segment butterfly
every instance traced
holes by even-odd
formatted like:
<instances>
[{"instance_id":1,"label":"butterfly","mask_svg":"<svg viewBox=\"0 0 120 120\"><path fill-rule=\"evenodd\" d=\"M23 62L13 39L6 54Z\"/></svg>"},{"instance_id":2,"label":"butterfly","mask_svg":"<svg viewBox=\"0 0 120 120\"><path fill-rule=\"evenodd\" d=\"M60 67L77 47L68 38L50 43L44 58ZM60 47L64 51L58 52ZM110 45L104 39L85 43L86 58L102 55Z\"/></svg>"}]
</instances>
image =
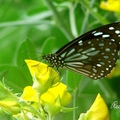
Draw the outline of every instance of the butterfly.
<instances>
[{"instance_id":1,"label":"butterfly","mask_svg":"<svg viewBox=\"0 0 120 120\"><path fill-rule=\"evenodd\" d=\"M120 48L120 22L115 22L117 23L112 23L92 30L84 34L68 43L59 49L59 50L52 54L47 54L43 56L43 59L47 61L52 67L56 67L57 69L60 67L65 68L84 75L89 77L93 79L100 79L106 77L111 71L115 66L118 59L118 52Z\"/></svg>"}]
</instances>

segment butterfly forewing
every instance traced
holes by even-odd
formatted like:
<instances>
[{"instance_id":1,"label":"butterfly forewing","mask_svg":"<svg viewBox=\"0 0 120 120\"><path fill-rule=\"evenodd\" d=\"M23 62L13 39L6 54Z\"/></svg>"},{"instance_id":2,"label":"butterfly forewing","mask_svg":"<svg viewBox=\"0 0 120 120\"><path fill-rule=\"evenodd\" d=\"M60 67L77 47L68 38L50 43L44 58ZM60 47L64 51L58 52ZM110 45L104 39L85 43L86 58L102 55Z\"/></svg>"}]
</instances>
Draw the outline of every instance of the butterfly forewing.
<instances>
[{"instance_id":1,"label":"butterfly forewing","mask_svg":"<svg viewBox=\"0 0 120 120\"><path fill-rule=\"evenodd\" d=\"M115 23L103 26L99 28L92 30L81 36L70 42L64 46L55 53L50 55L48 55L44 58L50 62L52 66L60 67L64 67L71 70L82 74L94 79L99 79L104 77L108 75L111 71L115 65L116 62L118 58L118 51L120 48L120 23L118 22L119 23Z\"/></svg>"},{"instance_id":2,"label":"butterfly forewing","mask_svg":"<svg viewBox=\"0 0 120 120\"><path fill-rule=\"evenodd\" d=\"M118 23L114 23L103 26L90 31L77 38L65 45L56 52L57 55L58 53L58 55L66 52L66 49L68 49L72 47L73 46L74 46L82 40L82 41L86 41L94 39L96 42L97 38L101 38L111 40L109 39L115 40L116 46L117 44L118 49L120 49L120 22L116 22Z\"/></svg>"}]
</instances>

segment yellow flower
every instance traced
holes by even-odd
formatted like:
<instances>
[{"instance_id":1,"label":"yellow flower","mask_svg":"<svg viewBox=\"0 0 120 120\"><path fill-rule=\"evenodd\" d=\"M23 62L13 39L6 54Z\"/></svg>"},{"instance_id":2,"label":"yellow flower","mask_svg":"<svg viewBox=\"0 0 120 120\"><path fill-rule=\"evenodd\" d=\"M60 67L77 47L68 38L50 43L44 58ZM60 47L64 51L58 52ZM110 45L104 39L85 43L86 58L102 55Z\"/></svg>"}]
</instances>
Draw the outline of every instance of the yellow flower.
<instances>
[{"instance_id":1,"label":"yellow flower","mask_svg":"<svg viewBox=\"0 0 120 120\"><path fill-rule=\"evenodd\" d=\"M47 112L53 116L54 115L60 112L61 111L68 112L72 110L71 108L69 109L68 107L67 109L62 106L66 106L71 100L71 94L67 92L67 86L62 83L59 83L59 84L53 87L48 89L48 91L41 95L40 98L41 101L40 102L46 111ZM37 93L31 86L27 86L24 90L22 96L21 95L22 99L23 99L27 101L38 102L37 96L38 97Z\"/></svg>"},{"instance_id":2,"label":"yellow flower","mask_svg":"<svg viewBox=\"0 0 120 120\"><path fill-rule=\"evenodd\" d=\"M50 67L49 67L45 64L44 63L33 60L25 60L25 62L26 62L31 74L33 78L33 84L32 86L40 95L46 92L47 90L58 82L60 81L60 77L58 73Z\"/></svg>"},{"instance_id":3,"label":"yellow flower","mask_svg":"<svg viewBox=\"0 0 120 120\"><path fill-rule=\"evenodd\" d=\"M66 106L71 100L71 94L67 92L67 86L64 84L62 83L60 83L54 87L47 89L49 90L42 95L40 96L42 97L40 97L42 101L47 102L53 104L55 100L55 98L56 100L59 95L61 102L61 103L62 106ZM36 90L33 89L32 86L27 86L26 88L25 86L23 93L21 97L23 97L21 98L27 101L38 102L38 100L37 96L38 98Z\"/></svg>"},{"instance_id":4,"label":"yellow flower","mask_svg":"<svg viewBox=\"0 0 120 120\"><path fill-rule=\"evenodd\" d=\"M107 106L104 101L102 97L101 98L100 94L98 94L97 97L94 102L90 109L85 113L80 114L80 116L78 120L110 120L109 116L109 112Z\"/></svg>"},{"instance_id":5,"label":"yellow flower","mask_svg":"<svg viewBox=\"0 0 120 120\"><path fill-rule=\"evenodd\" d=\"M60 82L60 78L59 74L50 67L49 67L45 64L37 61L31 60L25 60L25 61L27 64L31 74L33 78L33 85L31 86L27 86L24 90L22 96L21 95L22 99L23 99L27 101L31 101L40 103L39 105L41 104L46 112L48 113L48 115L52 117L54 115L60 112L68 112L74 109L72 108L67 108L63 107L66 106L71 100L71 94L67 92L67 86L61 83ZM41 101L38 101L39 100Z\"/></svg>"},{"instance_id":6,"label":"yellow flower","mask_svg":"<svg viewBox=\"0 0 120 120\"><path fill-rule=\"evenodd\" d=\"M107 2L103 1L101 1L100 5L100 9L101 7L102 9L116 12L120 12L120 0L107 0Z\"/></svg>"}]
</instances>

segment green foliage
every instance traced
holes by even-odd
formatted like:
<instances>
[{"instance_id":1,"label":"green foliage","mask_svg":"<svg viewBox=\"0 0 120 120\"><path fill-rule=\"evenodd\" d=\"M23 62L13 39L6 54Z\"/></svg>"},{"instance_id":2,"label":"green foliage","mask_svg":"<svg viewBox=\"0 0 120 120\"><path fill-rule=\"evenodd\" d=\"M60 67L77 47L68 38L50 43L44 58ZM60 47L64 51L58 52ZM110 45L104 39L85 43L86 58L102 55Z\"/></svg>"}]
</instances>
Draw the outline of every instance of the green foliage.
<instances>
[{"instance_id":1,"label":"green foliage","mask_svg":"<svg viewBox=\"0 0 120 120\"><path fill-rule=\"evenodd\" d=\"M42 0L38 1L32 0L10 0L4 1L6 0L1 0L0 3L0 52L1 50L0 57L0 77L2 81L4 77L4 83L12 89L14 93L22 93L24 87L32 84L32 80L30 74L26 65L24 61L26 59L33 59L42 61L42 55L47 53L51 53L56 51L66 43L70 41L81 34L86 32L101 25L114 22L119 20L120 18L117 13L100 9L99 5L100 3L99 1L91 0L66 0L68 1L60 0ZM61 114L57 115L55 119L59 120L64 119L74 120L78 119L79 114L88 110L98 92L101 93L109 106L113 103L114 100L120 100L120 91L119 87L120 81L119 83L120 77L120 68L118 67L117 71L114 72L118 75L113 75L109 78L97 81L94 81L88 78L69 71L65 74L64 74L66 70L61 70L63 75L63 80L69 87L70 91L73 95L73 103L70 105L74 107L78 106L78 108L74 110L72 114L71 113ZM110 109L109 107L110 112L111 120L116 120L120 119L119 113L118 115L119 110ZM10 115L3 117L2 116L0 120L8 119L12 120ZM117 66L120 66L120 62L119 61Z\"/></svg>"}]
</instances>

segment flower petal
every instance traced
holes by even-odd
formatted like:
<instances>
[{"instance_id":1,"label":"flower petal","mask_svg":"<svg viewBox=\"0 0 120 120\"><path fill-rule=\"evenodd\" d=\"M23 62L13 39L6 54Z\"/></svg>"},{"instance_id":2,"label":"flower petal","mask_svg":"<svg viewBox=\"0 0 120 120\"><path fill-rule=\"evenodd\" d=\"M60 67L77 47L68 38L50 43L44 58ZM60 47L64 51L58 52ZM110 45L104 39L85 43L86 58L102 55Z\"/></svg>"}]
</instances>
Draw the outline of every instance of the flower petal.
<instances>
[{"instance_id":1,"label":"flower petal","mask_svg":"<svg viewBox=\"0 0 120 120\"><path fill-rule=\"evenodd\" d=\"M97 97L94 102L90 109L91 112L92 110L91 118L90 116L91 120L109 120L109 112L107 106L104 101L100 94L98 94ZM96 117L97 115L97 119Z\"/></svg>"},{"instance_id":2,"label":"flower petal","mask_svg":"<svg viewBox=\"0 0 120 120\"><path fill-rule=\"evenodd\" d=\"M31 87L33 86L26 86L24 89L23 93L21 97L23 99L27 101L37 102L38 101L37 96L37 92Z\"/></svg>"},{"instance_id":3,"label":"flower petal","mask_svg":"<svg viewBox=\"0 0 120 120\"><path fill-rule=\"evenodd\" d=\"M44 82L48 80L48 77L50 77L55 80L53 81L54 83L54 84L58 82L59 80L59 76L58 72L57 72L53 69L50 67L49 67L45 64L41 62L33 60L25 60L25 61L27 64L29 69L32 76L33 78L36 74L37 78L39 78L41 83L46 83Z\"/></svg>"},{"instance_id":4,"label":"flower petal","mask_svg":"<svg viewBox=\"0 0 120 120\"><path fill-rule=\"evenodd\" d=\"M65 84L61 83L59 83L59 84L54 87L53 87L49 89L48 90L48 91L41 96L41 98L42 100L52 104L54 104L54 100L59 96L60 96L61 104L63 106L67 105L71 100L71 94L67 92L67 86Z\"/></svg>"},{"instance_id":5,"label":"flower petal","mask_svg":"<svg viewBox=\"0 0 120 120\"><path fill-rule=\"evenodd\" d=\"M91 107L87 112L88 113L84 113L80 114L80 116L78 120L110 120L109 116L109 112L107 106L104 101L102 97L101 98L100 94L98 94L97 97Z\"/></svg>"}]
</instances>

